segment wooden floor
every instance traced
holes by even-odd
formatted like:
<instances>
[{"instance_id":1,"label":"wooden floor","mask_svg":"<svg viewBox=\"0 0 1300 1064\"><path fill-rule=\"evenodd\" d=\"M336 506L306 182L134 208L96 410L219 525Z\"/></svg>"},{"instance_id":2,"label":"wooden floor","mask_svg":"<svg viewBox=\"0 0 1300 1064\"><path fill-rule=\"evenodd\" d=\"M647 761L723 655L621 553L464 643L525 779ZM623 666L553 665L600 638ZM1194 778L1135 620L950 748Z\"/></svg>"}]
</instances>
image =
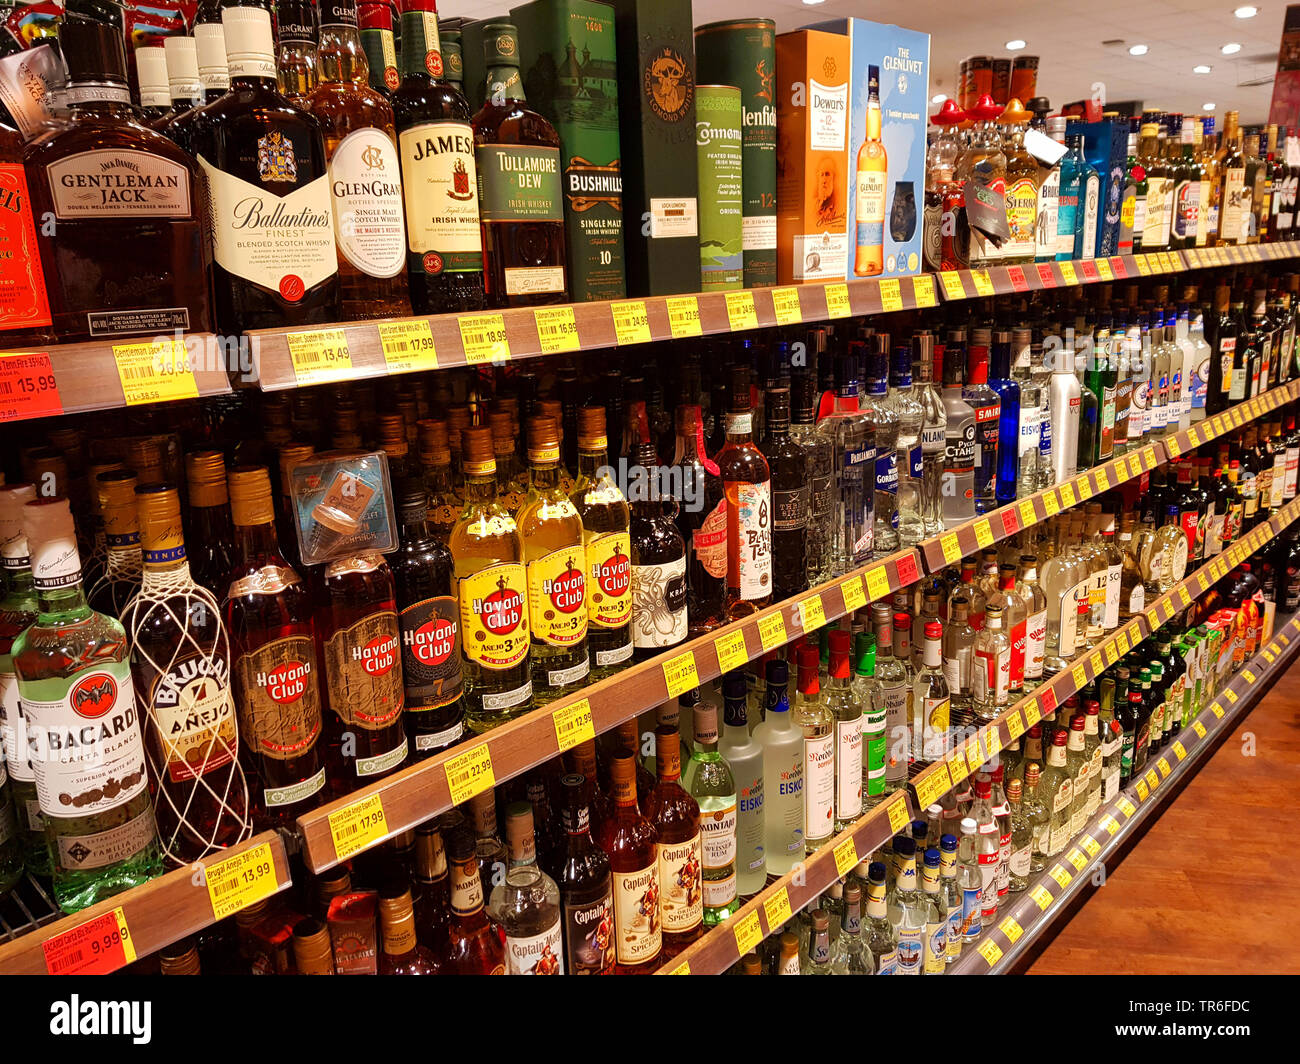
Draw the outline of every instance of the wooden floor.
<instances>
[{"instance_id":1,"label":"wooden floor","mask_svg":"<svg viewBox=\"0 0 1300 1064\"><path fill-rule=\"evenodd\" d=\"M1027 969L1030 974L1175 974L1300 973L1300 840L1296 836L1296 801L1300 783L1300 661L1296 662L1226 740L1096 892L1088 899ZM1244 754L1253 736L1255 757Z\"/></svg>"}]
</instances>

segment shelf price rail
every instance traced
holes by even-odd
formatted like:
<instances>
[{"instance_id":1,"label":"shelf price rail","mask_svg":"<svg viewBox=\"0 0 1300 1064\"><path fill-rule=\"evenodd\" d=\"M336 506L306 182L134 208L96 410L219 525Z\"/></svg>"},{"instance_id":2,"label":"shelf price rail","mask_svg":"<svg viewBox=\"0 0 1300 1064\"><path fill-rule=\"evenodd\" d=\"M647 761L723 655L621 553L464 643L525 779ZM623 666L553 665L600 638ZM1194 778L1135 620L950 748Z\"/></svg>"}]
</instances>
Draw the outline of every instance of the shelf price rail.
<instances>
[{"instance_id":1,"label":"shelf price rail","mask_svg":"<svg viewBox=\"0 0 1300 1064\"><path fill-rule=\"evenodd\" d=\"M797 911L941 798L1027 730L1088 684L1246 557L1300 517L1299 498L1149 604L1090 651L1073 658L1068 667L956 745L945 760L932 763L855 824L834 837L792 872L775 880L723 924L718 925L661 968L657 974L716 974L727 970Z\"/></svg>"},{"instance_id":2,"label":"shelf price rail","mask_svg":"<svg viewBox=\"0 0 1300 1064\"><path fill-rule=\"evenodd\" d=\"M671 652L632 666L618 674L386 778L298 818L305 862L312 871L320 872L549 759L685 691L709 681L838 618L914 582L920 574L919 555L908 548L688 643Z\"/></svg>"}]
</instances>

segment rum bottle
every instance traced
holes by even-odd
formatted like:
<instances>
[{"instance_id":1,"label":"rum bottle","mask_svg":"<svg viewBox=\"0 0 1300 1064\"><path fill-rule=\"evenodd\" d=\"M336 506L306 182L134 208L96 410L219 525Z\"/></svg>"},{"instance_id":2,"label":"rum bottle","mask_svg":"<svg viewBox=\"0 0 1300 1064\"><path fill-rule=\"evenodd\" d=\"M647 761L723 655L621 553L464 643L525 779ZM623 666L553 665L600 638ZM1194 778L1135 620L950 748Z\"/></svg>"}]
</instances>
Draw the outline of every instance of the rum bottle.
<instances>
[{"instance_id":1,"label":"rum bottle","mask_svg":"<svg viewBox=\"0 0 1300 1064\"><path fill-rule=\"evenodd\" d=\"M728 621L748 616L769 605L772 597L772 522L771 477L768 461L753 442L748 365L732 367L728 414L726 418L726 442L717 455L717 463L727 502L727 584L724 602Z\"/></svg>"},{"instance_id":2,"label":"rum bottle","mask_svg":"<svg viewBox=\"0 0 1300 1064\"><path fill-rule=\"evenodd\" d=\"M600 842L608 857L613 878L613 898L617 972L621 974L648 973L657 967L663 949L663 933L661 921L658 838L655 826L638 810L636 780L637 759L634 753L624 752L612 757L609 762L615 814L606 824Z\"/></svg>"},{"instance_id":3,"label":"rum bottle","mask_svg":"<svg viewBox=\"0 0 1300 1064\"><path fill-rule=\"evenodd\" d=\"M696 501L678 511L677 524L687 548L687 608L690 636L694 638L721 626L725 620L724 606L727 570L727 520L726 499L716 462L709 459L705 447L702 411L698 405L677 406L675 415L677 438L674 468L680 471L683 496Z\"/></svg>"},{"instance_id":4,"label":"rum bottle","mask_svg":"<svg viewBox=\"0 0 1300 1064\"><path fill-rule=\"evenodd\" d=\"M195 583L216 595L224 594L226 582L235 562L225 459L219 450L193 452L185 456L189 506L188 522L189 534L186 549L191 575Z\"/></svg>"},{"instance_id":5,"label":"rum bottle","mask_svg":"<svg viewBox=\"0 0 1300 1064\"><path fill-rule=\"evenodd\" d=\"M656 783L645 804L645 816L654 826L656 838L656 857L664 951L666 957L672 957L700 935L703 927L703 856L701 838L701 817L699 803L681 787L680 736L676 726L656 727Z\"/></svg>"},{"instance_id":6,"label":"rum bottle","mask_svg":"<svg viewBox=\"0 0 1300 1064\"><path fill-rule=\"evenodd\" d=\"M560 807L564 836L563 849L559 859L558 879L562 909L565 956L570 974L613 974L615 962L615 933L610 859L593 841L591 835L589 788L595 787L595 778L577 774L568 774L560 778Z\"/></svg>"},{"instance_id":7,"label":"rum bottle","mask_svg":"<svg viewBox=\"0 0 1300 1064\"><path fill-rule=\"evenodd\" d=\"M632 630L635 659L642 660L676 646L688 637L688 620L685 543L673 520L681 511L675 499L660 497L658 461L653 443L644 440L638 447L639 465L651 475L642 479L639 492L632 497L630 532L631 544Z\"/></svg>"}]
</instances>

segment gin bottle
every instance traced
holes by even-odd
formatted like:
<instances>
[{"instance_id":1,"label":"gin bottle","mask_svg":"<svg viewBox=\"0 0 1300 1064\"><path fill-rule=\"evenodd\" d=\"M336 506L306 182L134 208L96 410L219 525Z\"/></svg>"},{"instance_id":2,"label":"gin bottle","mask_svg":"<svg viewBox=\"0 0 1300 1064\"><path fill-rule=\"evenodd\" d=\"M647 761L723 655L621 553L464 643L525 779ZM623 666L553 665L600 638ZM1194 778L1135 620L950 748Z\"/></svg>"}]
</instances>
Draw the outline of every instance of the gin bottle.
<instances>
[{"instance_id":1,"label":"gin bottle","mask_svg":"<svg viewBox=\"0 0 1300 1064\"><path fill-rule=\"evenodd\" d=\"M706 927L722 922L738 909L737 845L738 809L737 787L732 768L718 750L717 711L715 705L703 703L696 706L694 714L694 748L684 776L684 787L699 805L702 856L703 921Z\"/></svg>"},{"instance_id":2,"label":"gin bottle","mask_svg":"<svg viewBox=\"0 0 1300 1064\"><path fill-rule=\"evenodd\" d=\"M867 882L867 907L864 931L865 944L870 955L875 975L899 975L898 936L889 918L886 897L886 868L883 862L875 861L869 864Z\"/></svg>"},{"instance_id":3,"label":"gin bottle","mask_svg":"<svg viewBox=\"0 0 1300 1064\"><path fill-rule=\"evenodd\" d=\"M747 687L743 673L737 670L727 674L723 681L724 709L724 727L718 750L731 772L735 784L737 800L736 831L736 865L738 894L748 896L760 891L766 882L765 798L764 785L764 750L758 738L751 734L746 719L746 701Z\"/></svg>"},{"instance_id":4,"label":"gin bottle","mask_svg":"<svg viewBox=\"0 0 1300 1064\"><path fill-rule=\"evenodd\" d=\"M923 532L925 536L937 535L944 530L944 507L942 491L946 453L947 410L935 379L934 352L934 336L927 332L919 332L914 339L917 356L917 376L919 397L923 408L923 417L920 436L922 453L921 502Z\"/></svg>"},{"instance_id":5,"label":"gin bottle","mask_svg":"<svg viewBox=\"0 0 1300 1064\"><path fill-rule=\"evenodd\" d=\"M899 542L898 492L902 473L897 452L899 417L897 408L889 393L889 357L886 348L888 337L879 335L872 338L873 350L868 356L866 403L865 410L870 419L875 442L874 551L877 558L897 549Z\"/></svg>"}]
</instances>

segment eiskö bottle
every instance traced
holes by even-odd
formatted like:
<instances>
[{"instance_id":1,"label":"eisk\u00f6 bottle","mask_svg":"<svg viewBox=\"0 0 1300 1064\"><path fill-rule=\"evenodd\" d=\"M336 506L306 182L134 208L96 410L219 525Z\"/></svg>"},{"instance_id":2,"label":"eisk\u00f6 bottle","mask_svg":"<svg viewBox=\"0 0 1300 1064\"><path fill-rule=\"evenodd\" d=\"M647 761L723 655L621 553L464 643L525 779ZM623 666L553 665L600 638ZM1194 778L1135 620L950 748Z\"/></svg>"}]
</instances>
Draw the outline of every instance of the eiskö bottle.
<instances>
[{"instance_id":1,"label":"eisk\u00f6 bottle","mask_svg":"<svg viewBox=\"0 0 1300 1064\"><path fill-rule=\"evenodd\" d=\"M792 717L786 688L788 681L786 662L772 662L780 669L769 669L768 684L771 696L764 721L755 729L754 736L763 746L763 779L767 868L770 873L783 876L805 857L804 829L804 735L802 727Z\"/></svg>"}]
</instances>

